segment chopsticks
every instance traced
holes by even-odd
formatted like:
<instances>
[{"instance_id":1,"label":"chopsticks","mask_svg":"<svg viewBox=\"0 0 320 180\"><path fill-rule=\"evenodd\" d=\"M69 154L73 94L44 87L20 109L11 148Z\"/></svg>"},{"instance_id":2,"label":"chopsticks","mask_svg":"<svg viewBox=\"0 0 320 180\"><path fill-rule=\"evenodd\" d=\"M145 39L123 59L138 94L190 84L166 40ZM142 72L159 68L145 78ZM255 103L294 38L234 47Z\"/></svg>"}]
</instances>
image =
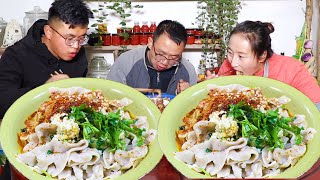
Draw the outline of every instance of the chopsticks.
<instances>
[{"instance_id":1,"label":"chopsticks","mask_svg":"<svg viewBox=\"0 0 320 180\"><path fill-rule=\"evenodd\" d=\"M60 68L58 71L60 72L54 71L54 74L51 73L50 75L51 77L55 75L62 74L63 74L63 72Z\"/></svg>"}]
</instances>

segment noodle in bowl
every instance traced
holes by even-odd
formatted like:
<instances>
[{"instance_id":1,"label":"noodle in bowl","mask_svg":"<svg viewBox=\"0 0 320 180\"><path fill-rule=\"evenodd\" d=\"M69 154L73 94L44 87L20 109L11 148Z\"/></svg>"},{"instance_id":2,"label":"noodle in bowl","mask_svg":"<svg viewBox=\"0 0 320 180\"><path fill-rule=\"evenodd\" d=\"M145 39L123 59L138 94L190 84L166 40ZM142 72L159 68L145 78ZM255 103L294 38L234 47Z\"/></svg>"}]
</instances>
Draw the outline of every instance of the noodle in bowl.
<instances>
[{"instance_id":1,"label":"noodle in bowl","mask_svg":"<svg viewBox=\"0 0 320 180\"><path fill-rule=\"evenodd\" d=\"M21 173L26 177L30 179L41 179L45 178L43 175L59 178L70 176L70 169L72 175L81 174L83 178L94 178L92 179L107 178L126 179L134 177L140 178L153 169L160 160L163 155L159 149L156 136L157 123L160 113L156 106L146 97L132 88L115 82L105 80L85 78L75 78L47 84L39 87L29 92L14 103L7 112L3 120L1 128L1 142L4 150L11 164ZM124 142L118 141L118 147L109 147L110 144L98 138L101 134L93 135L89 129L82 129L85 127L94 130L98 129L103 130L97 126L93 127L94 122L89 125L90 117L89 115L82 120L76 118L72 120L71 111L64 112L64 108L68 110L68 102L73 101L69 99L64 103L57 103L52 107L57 107L56 111L50 107L54 99L62 98L62 94L69 94L76 97L82 93L83 97L88 96L92 103L87 103L87 111L83 110L84 114L91 112L97 113L94 115L109 119L113 124L119 121L124 122L129 126L125 126L131 133L118 128L123 125L113 128L118 130L116 133L118 140L124 140ZM50 119L37 124L34 121L30 121L24 125L24 121L28 118L35 119L41 108ZM72 104L79 105L71 108L74 112L80 112L82 102L77 104L75 98ZM116 160L116 157L130 157L127 159L123 159L123 162L130 162L132 165L124 164ZM17 142L17 134L19 134L20 144L11 142ZM105 172L112 169L112 173L108 175ZM39 142L33 142L29 140L35 138ZM117 116L120 120L111 121ZM57 112L50 116L50 111ZM101 171L99 175L92 173ZM110 129L102 132L111 132ZM70 164L77 165L71 168ZM82 135L88 137L82 139ZM52 166L48 161L52 160ZM120 170L117 173L114 168ZM64 172L64 176L58 173ZM67 164L64 168L60 166ZM29 115L36 111L32 116ZM52 87L58 87L53 90ZM51 99L48 98L51 93ZM23 149L19 149L22 145ZM82 168L82 172L78 171ZM105 142L105 147L102 142Z\"/></svg>"},{"instance_id":2,"label":"noodle in bowl","mask_svg":"<svg viewBox=\"0 0 320 180\"><path fill-rule=\"evenodd\" d=\"M314 134L319 132L320 128L317 122L319 119L319 112L315 106L307 97L297 90L281 82L270 79L260 77L244 76L229 76L209 80L198 84L188 89L177 96L171 101L162 114L158 128L160 146L170 163L188 178L211 178L222 177L229 178L260 177L295 178L300 176L309 169L317 161L320 154L317 150L317 141L319 141L319 136ZM239 101L228 98L223 98L213 93L211 97L215 97L216 101L211 104L208 100L208 87L211 89L226 89L234 92L244 88L251 94L249 100L254 109L264 112L268 109L277 110L281 117L292 117L297 115L292 123L302 128L302 125L298 123L303 122L304 130L301 130L301 144L298 145L294 144L295 139L294 135L290 135L286 138L279 132L279 139L284 139L283 143L284 149L274 146L273 148L260 146L256 147L253 138L239 136L244 133L250 133L250 131L243 131L243 127L239 121L228 116L232 112L224 112L223 107L218 105L219 101L229 107L229 104L237 104ZM204 110L214 108L214 104L220 107L215 111L207 112ZM164 125L173 122L171 128ZM254 101L260 101L255 106ZM291 154L288 156L280 156L284 154ZM201 104L204 108L199 111ZM259 96L260 89L263 96ZM239 106L234 106L233 109L239 108Z\"/></svg>"}]
</instances>

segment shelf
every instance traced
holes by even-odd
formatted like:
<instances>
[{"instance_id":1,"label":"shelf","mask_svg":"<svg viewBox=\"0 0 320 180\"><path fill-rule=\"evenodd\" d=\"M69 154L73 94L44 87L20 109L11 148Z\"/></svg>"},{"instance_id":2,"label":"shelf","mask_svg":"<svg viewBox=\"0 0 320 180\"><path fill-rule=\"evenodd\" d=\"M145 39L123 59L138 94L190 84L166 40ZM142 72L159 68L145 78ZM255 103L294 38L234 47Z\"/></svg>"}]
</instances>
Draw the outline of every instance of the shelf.
<instances>
[{"instance_id":1,"label":"shelf","mask_svg":"<svg viewBox=\"0 0 320 180\"><path fill-rule=\"evenodd\" d=\"M117 50L121 50L124 48L121 46L85 46L86 49L90 51L109 52L107 51L111 52ZM185 50L186 51L198 51L202 50L202 44L193 44L191 45L186 45ZM127 45L126 48L128 49L132 49L142 47L146 47L146 45ZM216 48L217 50L220 48Z\"/></svg>"},{"instance_id":2,"label":"shelf","mask_svg":"<svg viewBox=\"0 0 320 180\"><path fill-rule=\"evenodd\" d=\"M112 52L118 50L123 50L123 47L121 46L84 46L88 51L103 52ZM190 45L186 45L185 50L186 51L198 51L196 52L202 51L202 44L194 44ZM146 47L146 45L127 45L127 49L132 49L140 47ZM4 52L5 48L0 48L0 55ZM217 50L220 48L216 48Z\"/></svg>"}]
</instances>

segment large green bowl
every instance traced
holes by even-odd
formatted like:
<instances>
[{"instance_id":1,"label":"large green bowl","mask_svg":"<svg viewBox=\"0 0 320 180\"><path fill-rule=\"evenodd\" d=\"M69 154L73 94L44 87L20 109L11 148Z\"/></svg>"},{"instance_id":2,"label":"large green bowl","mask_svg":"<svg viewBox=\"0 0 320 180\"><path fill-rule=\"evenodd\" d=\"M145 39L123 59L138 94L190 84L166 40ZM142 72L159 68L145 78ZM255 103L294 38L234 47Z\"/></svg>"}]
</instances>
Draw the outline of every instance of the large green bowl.
<instances>
[{"instance_id":1,"label":"large green bowl","mask_svg":"<svg viewBox=\"0 0 320 180\"><path fill-rule=\"evenodd\" d=\"M89 89L98 89L102 90L104 95L109 99L121 99L126 97L134 101L128 106L128 110L137 116L146 116L148 120L150 128L157 129L158 121L161 114L157 107L145 96L131 87L115 82L106 80L89 78L73 78L71 79L63 80L43 85L30 91L17 100L9 109L2 120L0 136L0 141L3 149L11 164L24 176L33 180L42 180L46 178L33 171L26 165L17 160L16 155L18 153L17 134L24 126L24 120L33 112L49 97L48 89L51 87L61 87L65 88L74 86L78 86ZM125 180L130 179L137 179L142 177L153 169L160 160L163 154L160 149L157 138L156 138L154 142L150 145L148 154L140 163L137 167L128 171L116 179L121 179Z\"/></svg>"},{"instance_id":2,"label":"large green bowl","mask_svg":"<svg viewBox=\"0 0 320 180\"><path fill-rule=\"evenodd\" d=\"M279 97L283 95L287 96L292 100L287 107L294 114L304 114L308 123L308 126L316 129L318 134L315 135L312 141L308 144L306 153L298 162L294 167L289 168L275 177L278 178L295 178L300 176L311 168L313 164L317 161L320 156L319 144L320 142L320 112L309 98L296 89L288 85L278 81L262 77L248 76L229 76L225 77L222 77L211 79L195 85L189 88L174 98L168 105L163 112L160 119L158 127L159 141L161 149L170 163L185 176L189 178L207 178L209 177L191 170L185 163L174 158L174 152L178 152L177 144L175 139L176 135L175 133L182 124L182 120L185 115L194 108L195 108L200 101L206 97L208 92L207 87L208 84L226 85L231 84L240 84L249 87L260 87L265 95L268 97Z\"/></svg>"}]
</instances>

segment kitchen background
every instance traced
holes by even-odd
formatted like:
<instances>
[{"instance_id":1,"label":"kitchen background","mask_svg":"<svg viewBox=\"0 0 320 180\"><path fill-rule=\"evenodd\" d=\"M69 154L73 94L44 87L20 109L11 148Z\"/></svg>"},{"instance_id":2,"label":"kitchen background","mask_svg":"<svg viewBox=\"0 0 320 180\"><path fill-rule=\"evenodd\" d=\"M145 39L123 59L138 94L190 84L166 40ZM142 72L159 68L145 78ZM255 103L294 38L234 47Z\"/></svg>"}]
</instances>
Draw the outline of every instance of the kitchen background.
<instances>
[{"instance_id":1,"label":"kitchen background","mask_svg":"<svg viewBox=\"0 0 320 180\"><path fill-rule=\"evenodd\" d=\"M275 32L271 34L273 50L279 54L282 52L286 55L291 56L295 54L296 44L295 38L300 35L305 19L306 0L246 0L242 2L242 8L239 15L239 22L246 20L258 20L268 22L272 22L275 28ZM163 20L166 19L176 20L180 22L187 28L196 28L196 17L198 13L197 1L175 1L169 0L155 1L148 0L146 1L132 2L133 5L137 4L145 6L137 11L132 11L127 26L132 27L135 21L139 21L141 26L143 21L148 21L149 26L151 21L155 21L158 23ZM9 0L1 0L0 11L0 15L4 20L8 22L13 19L23 26L23 19L25 15L25 12L32 10L34 6L39 6L42 10L47 11L53 1L54 0ZM314 1L313 18L313 23L312 27L311 38L316 42L317 36L317 30L319 19L318 1ZM196 67L198 66L201 55L201 49L197 52L184 52L183 56L188 59ZM119 26L120 19L113 16L108 16L107 25L108 31L114 34ZM88 59L92 59L93 55L103 55L108 62L112 64L114 60L112 52L88 52ZM97 8L98 2L96 1L86 1L92 9ZM317 49L316 44L314 42L315 50ZM92 27L89 31L90 33L93 29ZM94 23L93 19L90 23Z\"/></svg>"}]
</instances>

